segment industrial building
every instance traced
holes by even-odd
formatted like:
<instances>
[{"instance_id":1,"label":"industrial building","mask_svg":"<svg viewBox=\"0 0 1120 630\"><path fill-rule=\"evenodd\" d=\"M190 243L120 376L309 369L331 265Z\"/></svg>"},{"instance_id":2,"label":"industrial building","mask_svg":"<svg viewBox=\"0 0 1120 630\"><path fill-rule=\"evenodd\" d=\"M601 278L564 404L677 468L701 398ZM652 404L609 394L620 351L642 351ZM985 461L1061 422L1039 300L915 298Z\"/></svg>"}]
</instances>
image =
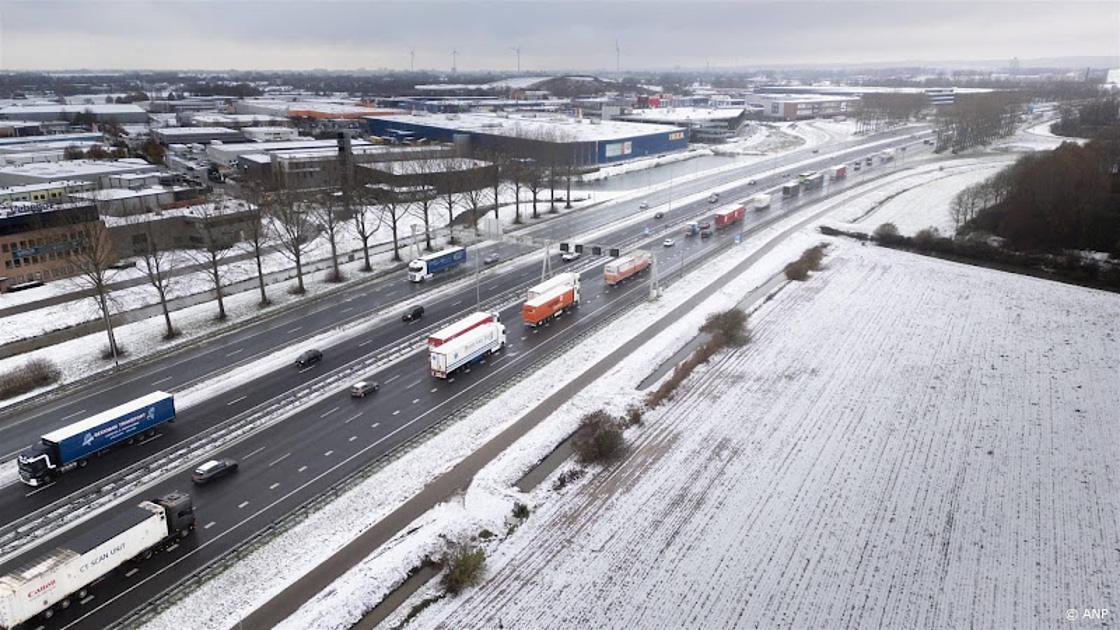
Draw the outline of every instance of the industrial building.
<instances>
[{"instance_id":1,"label":"industrial building","mask_svg":"<svg viewBox=\"0 0 1120 630\"><path fill-rule=\"evenodd\" d=\"M148 113L136 105L130 104L112 104L68 105L50 104L48 105L19 105L0 108L0 118L25 121L55 121L62 120L73 122L79 115L90 114L93 120L99 122L130 123L143 123L148 121Z\"/></svg>"},{"instance_id":2,"label":"industrial building","mask_svg":"<svg viewBox=\"0 0 1120 630\"><path fill-rule=\"evenodd\" d=\"M356 120L365 116L390 113L383 109L354 103L315 101L292 101L261 99L245 99L234 103L234 109L237 114L249 114L320 120L329 119L349 119Z\"/></svg>"},{"instance_id":3,"label":"industrial building","mask_svg":"<svg viewBox=\"0 0 1120 630\"><path fill-rule=\"evenodd\" d=\"M244 178L273 181L295 190L309 190L338 184L340 174L347 163L357 166L373 163L413 159L426 159L452 156L452 147L445 145L432 145L409 147L363 144L356 142L347 150L336 145L326 147L280 150L242 154L238 161L238 168Z\"/></svg>"},{"instance_id":4,"label":"industrial building","mask_svg":"<svg viewBox=\"0 0 1120 630\"><path fill-rule=\"evenodd\" d=\"M0 186L11 186L40 183L62 180L81 180L108 184L109 178L114 175L124 174L157 173L159 168L139 159L127 158L118 160L94 160L84 159L55 162L43 162L10 167L0 167Z\"/></svg>"},{"instance_id":5,"label":"industrial building","mask_svg":"<svg viewBox=\"0 0 1120 630\"><path fill-rule=\"evenodd\" d=\"M369 184L387 191L405 191L428 190L437 193L449 190L458 191L488 187L494 179L496 166L491 162L469 158L450 157L446 159L413 159L379 162L360 165L358 169L358 180L364 184Z\"/></svg>"},{"instance_id":6,"label":"industrial building","mask_svg":"<svg viewBox=\"0 0 1120 630\"><path fill-rule=\"evenodd\" d=\"M216 204L210 202L163 210L157 213L133 214L126 217L103 217L116 252L121 256L137 256L149 249L149 235L158 241L154 244L160 249L197 249L209 247L211 243L207 238L213 237L215 246L226 248L244 240L246 232L257 219L256 213L245 203L239 200L230 200L226 203Z\"/></svg>"},{"instance_id":7,"label":"industrial building","mask_svg":"<svg viewBox=\"0 0 1120 630\"><path fill-rule=\"evenodd\" d=\"M7 205L17 202L53 203L69 201L73 194L93 191L98 187L93 182L77 180L62 180L0 188L0 205Z\"/></svg>"},{"instance_id":8,"label":"industrial building","mask_svg":"<svg viewBox=\"0 0 1120 630\"><path fill-rule=\"evenodd\" d=\"M805 119L848 115L860 98L852 96L830 96L811 94L781 94L758 93L747 95L747 102L759 110L764 118L790 121Z\"/></svg>"},{"instance_id":9,"label":"industrial building","mask_svg":"<svg viewBox=\"0 0 1120 630\"><path fill-rule=\"evenodd\" d=\"M835 97L839 96L860 97L870 94L922 94L929 98L930 104L936 106L953 105L957 95L987 93L994 90L985 88L935 87L931 88L909 87L857 86L833 86L763 86L758 88L756 92L772 94L811 95L826 97Z\"/></svg>"},{"instance_id":10,"label":"industrial building","mask_svg":"<svg viewBox=\"0 0 1120 630\"><path fill-rule=\"evenodd\" d=\"M165 146L172 144L209 144L213 142L244 142L247 138L239 131L223 127L166 127L151 130L151 133L156 140Z\"/></svg>"},{"instance_id":11,"label":"industrial building","mask_svg":"<svg viewBox=\"0 0 1120 630\"><path fill-rule=\"evenodd\" d=\"M420 139L442 142L453 142L462 154L482 154L493 151L533 159L590 167L676 151L688 147L688 129L674 126L573 118L558 115L522 116L498 114L464 113L465 114L371 116L366 118L370 134L395 141L407 143Z\"/></svg>"},{"instance_id":12,"label":"industrial building","mask_svg":"<svg viewBox=\"0 0 1120 630\"><path fill-rule=\"evenodd\" d=\"M733 137L741 125L747 121L749 112L742 107L732 108L707 108L684 107L674 108L638 109L614 116L615 120L643 123L666 124L688 128L690 132L690 139L694 142L721 142Z\"/></svg>"},{"instance_id":13,"label":"industrial building","mask_svg":"<svg viewBox=\"0 0 1120 630\"><path fill-rule=\"evenodd\" d=\"M0 260L4 261L0 273L0 290L6 290L14 285L39 281L43 282L74 275L80 271L80 261L74 260L87 246L91 239L108 237L108 233L92 204L85 203L63 204L19 203L0 208ZM115 260L115 256L110 251L108 258Z\"/></svg>"}]
</instances>

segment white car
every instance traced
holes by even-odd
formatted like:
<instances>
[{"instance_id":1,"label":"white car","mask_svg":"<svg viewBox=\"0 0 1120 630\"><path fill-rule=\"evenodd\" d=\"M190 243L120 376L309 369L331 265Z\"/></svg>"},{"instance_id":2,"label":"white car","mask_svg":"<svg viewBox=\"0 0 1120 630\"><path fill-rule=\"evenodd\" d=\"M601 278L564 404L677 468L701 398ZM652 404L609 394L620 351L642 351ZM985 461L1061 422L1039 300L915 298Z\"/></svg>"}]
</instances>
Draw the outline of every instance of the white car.
<instances>
[{"instance_id":1,"label":"white car","mask_svg":"<svg viewBox=\"0 0 1120 630\"><path fill-rule=\"evenodd\" d=\"M671 238L667 238L663 240L663 246L666 247L671 247L675 245L675 240Z\"/></svg>"},{"instance_id":2,"label":"white car","mask_svg":"<svg viewBox=\"0 0 1120 630\"><path fill-rule=\"evenodd\" d=\"M639 207L639 208L644 210L649 208L649 203L647 202L642 202Z\"/></svg>"},{"instance_id":3,"label":"white car","mask_svg":"<svg viewBox=\"0 0 1120 630\"><path fill-rule=\"evenodd\" d=\"M578 252L573 251L569 251L562 254L562 262L571 262L576 260L580 258L581 254Z\"/></svg>"}]
</instances>

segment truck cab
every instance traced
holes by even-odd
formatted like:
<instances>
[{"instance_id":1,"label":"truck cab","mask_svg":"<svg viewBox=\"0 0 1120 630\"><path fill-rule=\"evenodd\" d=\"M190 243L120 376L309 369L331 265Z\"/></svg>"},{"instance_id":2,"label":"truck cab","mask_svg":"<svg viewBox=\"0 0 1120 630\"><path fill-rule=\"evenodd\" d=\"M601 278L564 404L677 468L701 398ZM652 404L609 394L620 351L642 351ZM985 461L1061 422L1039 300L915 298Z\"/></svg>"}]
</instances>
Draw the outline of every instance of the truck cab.
<instances>
[{"instance_id":1,"label":"truck cab","mask_svg":"<svg viewBox=\"0 0 1120 630\"><path fill-rule=\"evenodd\" d=\"M692 236L698 234L700 230L699 224L697 221L693 221L686 224L685 234L688 236Z\"/></svg>"},{"instance_id":2,"label":"truck cab","mask_svg":"<svg viewBox=\"0 0 1120 630\"><path fill-rule=\"evenodd\" d=\"M17 459L17 466L20 479L26 484L34 487L48 484L52 479L58 466L57 459L57 454L51 446L43 442L39 442L27 448L20 453Z\"/></svg>"}]
</instances>

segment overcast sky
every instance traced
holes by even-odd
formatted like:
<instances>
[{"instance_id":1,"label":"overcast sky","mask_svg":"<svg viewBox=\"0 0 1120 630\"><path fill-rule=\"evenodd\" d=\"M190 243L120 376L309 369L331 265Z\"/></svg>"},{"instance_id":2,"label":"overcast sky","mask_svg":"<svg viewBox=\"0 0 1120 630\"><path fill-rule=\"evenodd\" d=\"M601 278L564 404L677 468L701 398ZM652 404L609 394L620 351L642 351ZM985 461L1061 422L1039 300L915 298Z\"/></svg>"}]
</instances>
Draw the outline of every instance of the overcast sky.
<instances>
[{"instance_id":1,"label":"overcast sky","mask_svg":"<svg viewBox=\"0 0 1120 630\"><path fill-rule=\"evenodd\" d=\"M0 0L0 69L302 69L409 68L411 50L415 50L415 68L449 70L457 48L459 70L513 70L517 64L513 47L520 47L522 70L614 69L617 39L623 69L690 67L752 67L786 64L893 62L1120 55L1120 2L843 2L510 2L320 2L316 0L209 1Z\"/></svg>"}]
</instances>

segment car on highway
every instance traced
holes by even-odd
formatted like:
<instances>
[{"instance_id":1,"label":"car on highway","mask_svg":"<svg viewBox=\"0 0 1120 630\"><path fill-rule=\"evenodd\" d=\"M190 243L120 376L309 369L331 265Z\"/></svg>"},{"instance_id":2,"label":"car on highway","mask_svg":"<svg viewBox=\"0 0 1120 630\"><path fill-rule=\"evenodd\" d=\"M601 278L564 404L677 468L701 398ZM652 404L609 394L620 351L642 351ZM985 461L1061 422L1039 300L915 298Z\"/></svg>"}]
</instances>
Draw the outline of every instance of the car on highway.
<instances>
[{"instance_id":1,"label":"car on highway","mask_svg":"<svg viewBox=\"0 0 1120 630\"><path fill-rule=\"evenodd\" d=\"M323 356L321 351L317 349L311 349L303 352L297 359L295 363L298 367L303 368L318 363L322 360Z\"/></svg>"},{"instance_id":2,"label":"car on highway","mask_svg":"<svg viewBox=\"0 0 1120 630\"><path fill-rule=\"evenodd\" d=\"M379 383L376 381L360 381L351 385L350 393L351 397L360 398L364 398L367 394L371 394L377 392L379 388Z\"/></svg>"},{"instance_id":3,"label":"car on highway","mask_svg":"<svg viewBox=\"0 0 1120 630\"><path fill-rule=\"evenodd\" d=\"M494 264L500 261L500 255L496 252L492 252L486 256L483 260L484 264L489 265Z\"/></svg>"},{"instance_id":4,"label":"car on highway","mask_svg":"<svg viewBox=\"0 0 1120 630\"><path fill-rule=\"evenodd\" d=\"M675 243L674 239L670 238L665 238L662 243L664 247L671 247L675 245Z\"/></svg>"},{"instance_id":5,"label":"car on highway","mask_svg":"<svg viewBox=\"0 0 1120 630\"><path fill-rule=\"evenodd\" d=\"M581 253L573 251L563 252L561 258L563 262L572 262L579 259L581 257Z\"/></svg>"},{"instance_id":6,"label":"car on highway","mask_svg":"<svg viewBox=\"0 0 1120 630\"><path fill-rule=\"evenodd\" d=\"M715 203L719 201L720 197L718 193L712 193L708 198L708 202L711 203Z\"/></svg>"},{"instance_id":7,"label":"car on highway","mask_svg":"<svg viewBox=\"0 0 1120 630\"><path fill-rule=\"evenodd\" d=\"M751 186L756 185L756 183L757 183L755 179L749 179L747 183L747 184Z\"/></svg>"},{"instance_id":8,"label":"car on highway","mask_svg":"<svg viewBox=\"0 0 1120 630\"><path fill-rule=\"evenodd\" d=\"M222 459L212 459L198 466L193 472L191 478L193 483L201 485L238 471L238 463L232 459L224 458Z\"/></svg>"},{"instance_id":9,"label":"car on highway","mask_svg":"<svg viewBox=\"0 0 1120 630\"><path fill-rule=\"evenodd\" d=\"M811 150L813 154L817 154L819 153L819 149L818 148L815 148Z\"/></svg>"},{"instance_id":10,"label":"car on highway","mask_svg":"<svg viewBox=\"0 0 1120 630\"><path fill-rule=\"evenodd\" d=\"M647 202L644 202L640 203L639 208L644 210L649 208L649 203Z\"/></svg>"},{"instance_id":11,"label":"car on highway","mask_svg":"<svg viewBox=\"0 0 1120 630\"><path fill-rule=\"evenodd\" d=\"M709 230L711 227L711 223L708 221L703 221L698 224L698 228L702 231L705 230Z\"/></svg>"},{"instance_id":12,"label":"car on highway","mask_svg":"<svg viewBox=\"0 0 1120 630\"><path fill-rule=\"evenodd\" d=\"M424 307L421 305L415 305L404 313L401 318L402 322L411 322L420 319L424 314Z\"/></svg>"},{"instance_id":13,"label":"car on highway","mask_svg":"<svg viewBox=\"0 0 1120 630\"><path fill-rule=\"evenodd\" d=\"M712 236L712 231L709 229L702 229L700 232L700 236L703 240Z\"/></svg>"},{"instance_id":14,"label":"car on highway","mask_svg":"<svg viewBox=\"0 0 1120 630\"><path fill-rule=\"evenodd\" d=\"M660 211L659 211L655 213L654 217L655 221L657 219L662 219L664 216L664 212Z\"/></svg>"}]
</instances>

